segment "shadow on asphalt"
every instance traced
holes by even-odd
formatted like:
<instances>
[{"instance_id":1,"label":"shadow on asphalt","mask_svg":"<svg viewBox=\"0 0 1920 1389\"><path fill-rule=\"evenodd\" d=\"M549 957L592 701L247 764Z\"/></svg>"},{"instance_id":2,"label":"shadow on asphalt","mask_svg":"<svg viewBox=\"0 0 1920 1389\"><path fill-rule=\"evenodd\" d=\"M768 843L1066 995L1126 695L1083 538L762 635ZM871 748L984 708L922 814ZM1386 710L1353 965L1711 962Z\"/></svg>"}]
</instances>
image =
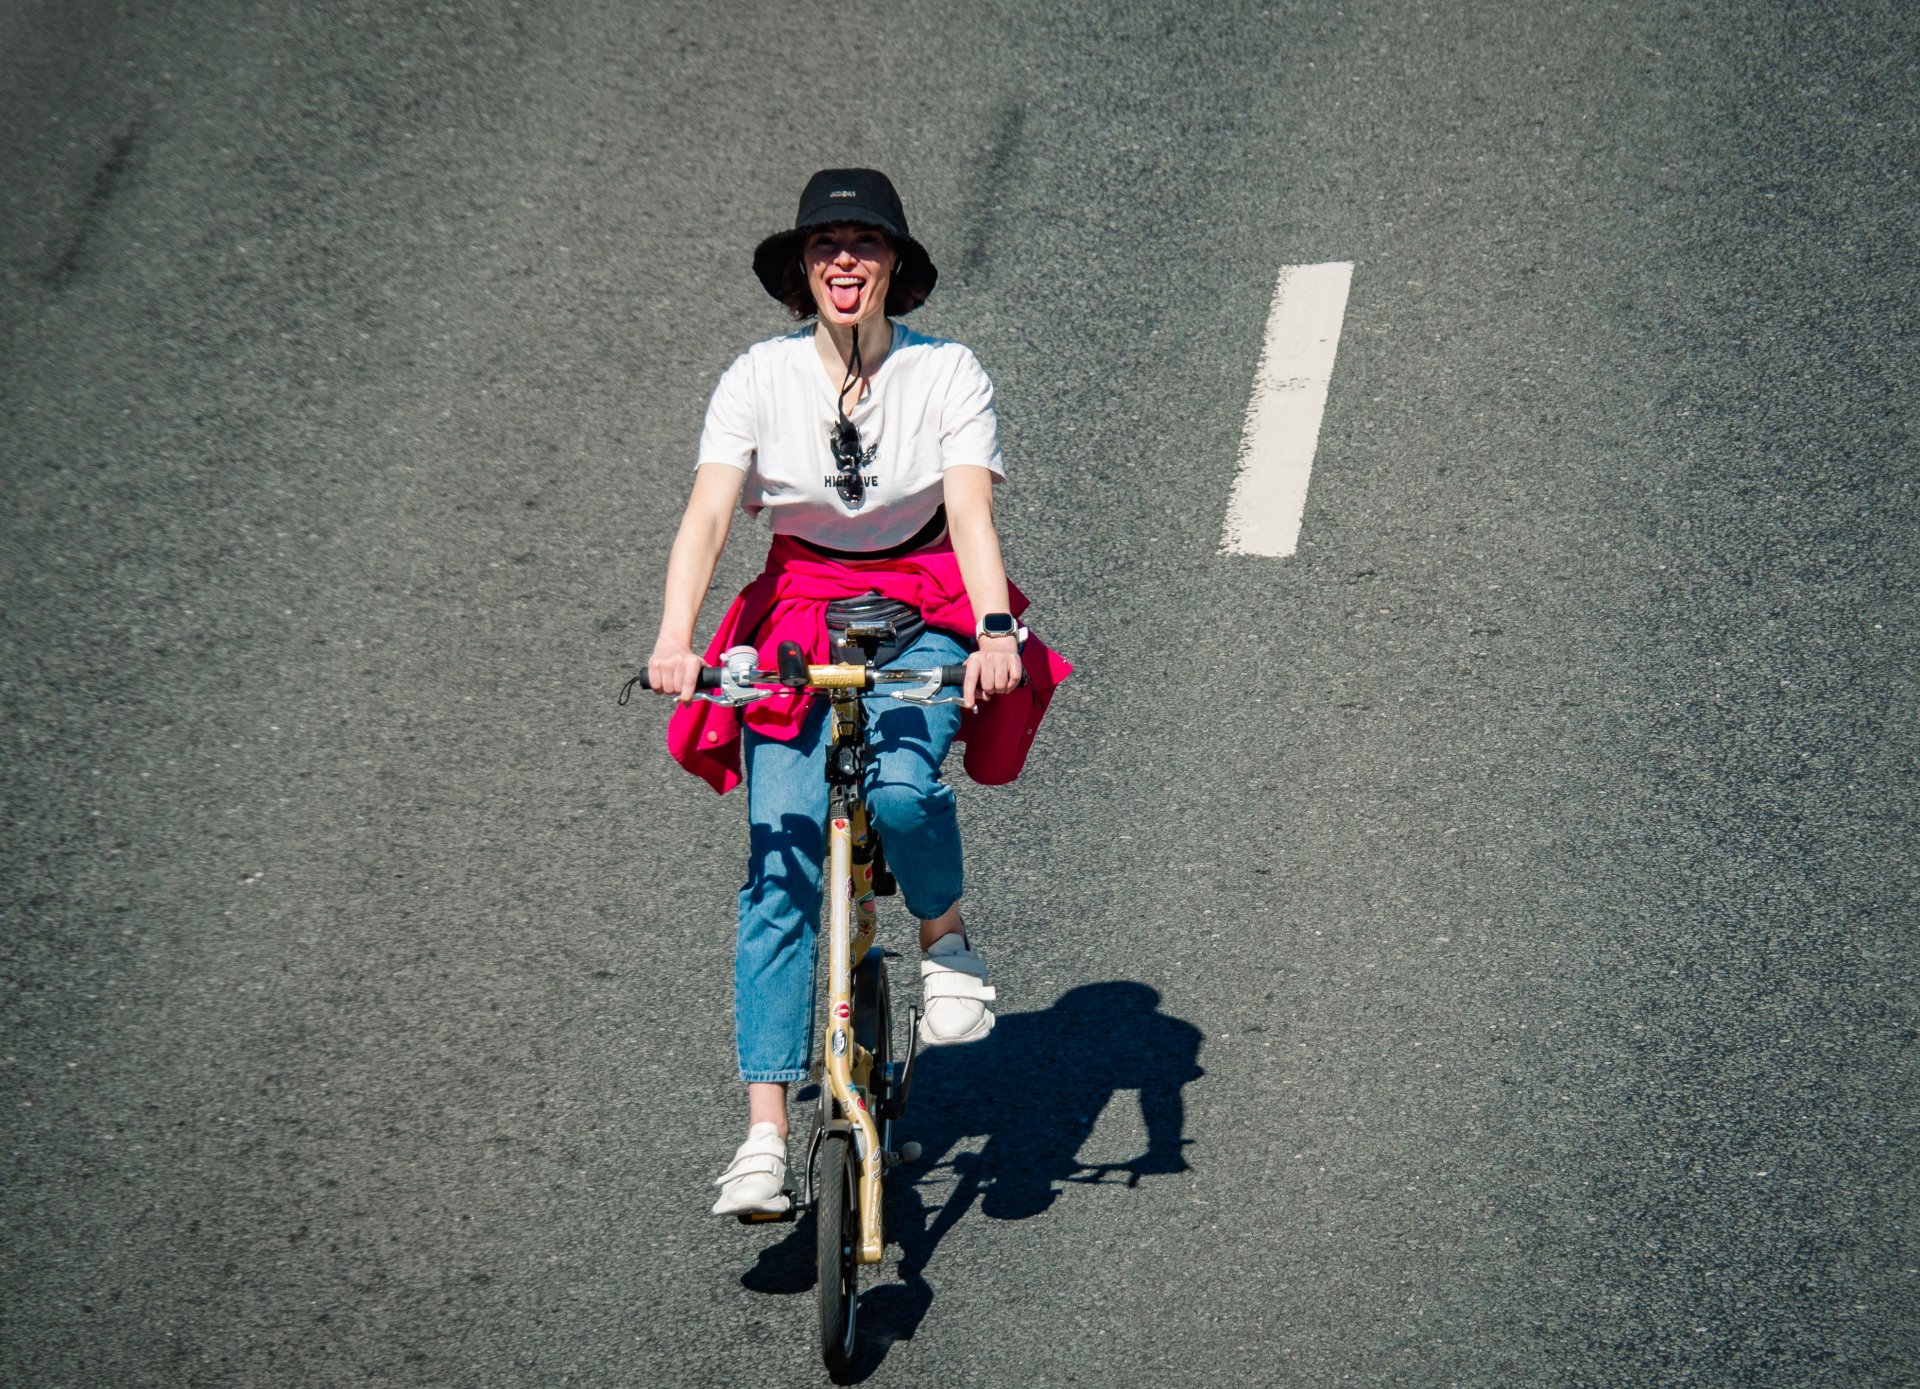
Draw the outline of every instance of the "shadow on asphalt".
<instances>
[{"instance_id":1,"label":"shadow on asphalt","mask_svg":"<svg viewBox=\"0 0 1920 1389\"><path fill-rule=\"evenodd\" d=\"M1158 1011L1159 993L1143 983L1118 981L1075 987L1044 1011L1000 1015L992 1035L981 1044L921 1051L905 1117L895 1128L895 1139L921 1143L922 1159L898 1170L886 1188L888 1239L899 1246L898 1280L868 1288L859 1303L861 1350L849 1382L860 1382L877 1369L893 1342L912 1338L935 1298L925 1273L940 1242L977 1202L988 1218L1021 1221L1045 1213L1069 1184L1137 1186L1144 1177L1186 1172L1182 1087L1204 1074L1197 1060L1203 1035L1196 1026ZM740 1279L748 1289L777 1295L809 1291L814 1283L814 1226L803 1218ZM1105 1107L1119 1091L1137 1091L1148 1139L1145 1152L1123 1163L1082 1164L1078 1153Z\"/></svg>"}]
</instances>

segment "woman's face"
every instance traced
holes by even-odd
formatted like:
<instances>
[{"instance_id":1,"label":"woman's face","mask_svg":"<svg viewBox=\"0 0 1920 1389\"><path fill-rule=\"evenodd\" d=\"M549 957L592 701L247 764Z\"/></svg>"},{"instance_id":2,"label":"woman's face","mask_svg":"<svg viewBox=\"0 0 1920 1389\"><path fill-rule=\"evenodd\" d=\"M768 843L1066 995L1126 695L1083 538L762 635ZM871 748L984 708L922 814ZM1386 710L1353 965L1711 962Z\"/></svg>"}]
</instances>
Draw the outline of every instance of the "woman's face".
<instances>
[{"instance_id":1,"label":"woman's face","mask_svg":"<svg viewBox=\"0 0 1920 1389\"><path fill-rule=\"evenodd\" d=\"M821 320L846 328L883 314L896 255L884 234L871 226L843 224L812 231L803 243L802 257L807 279Z\"/></svg>"}]
</instances>

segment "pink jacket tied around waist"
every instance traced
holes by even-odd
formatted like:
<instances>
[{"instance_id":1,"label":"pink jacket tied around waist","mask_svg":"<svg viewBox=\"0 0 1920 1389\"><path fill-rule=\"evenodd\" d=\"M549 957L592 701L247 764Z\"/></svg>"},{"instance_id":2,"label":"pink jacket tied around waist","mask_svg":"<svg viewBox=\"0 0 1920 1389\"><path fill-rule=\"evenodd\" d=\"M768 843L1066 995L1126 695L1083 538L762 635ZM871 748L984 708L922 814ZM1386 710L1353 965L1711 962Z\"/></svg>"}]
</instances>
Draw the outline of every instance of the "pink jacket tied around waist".
<instances>
[{"instance_id":1,"label":"pink jacket tied around waist","mask_svg":"<svg viewBox=\"0 0 1920 1389\"><path fill-rule=\"evenodd\" d=\"M762 669L775 669L779 644L791 640L799 644L811 664L830 660L824 613L829 601L875 591L918 608L930 626L969 640L976 622L950 542L905 556L867 562L826 557L788 536L775 536L763 572L734 598L703 658L714 665L727 648L751 641L759 652ZM963 764L969 778L981 784L1002 785L1018 777L1055 687L1071 673L1071 665L1033 636L1020 653L1027 683L964 714L958 736L965 745ZM740 734L743 719L757 733L783 742L795 738L811 694L781 693L738 709L702 700L678 706L669 722L666 742L673 758L723 794L741 781ZM1028 599L1010 584L1010 604L1016 618L1028 605Z\"/></svg>"}]
</instances>

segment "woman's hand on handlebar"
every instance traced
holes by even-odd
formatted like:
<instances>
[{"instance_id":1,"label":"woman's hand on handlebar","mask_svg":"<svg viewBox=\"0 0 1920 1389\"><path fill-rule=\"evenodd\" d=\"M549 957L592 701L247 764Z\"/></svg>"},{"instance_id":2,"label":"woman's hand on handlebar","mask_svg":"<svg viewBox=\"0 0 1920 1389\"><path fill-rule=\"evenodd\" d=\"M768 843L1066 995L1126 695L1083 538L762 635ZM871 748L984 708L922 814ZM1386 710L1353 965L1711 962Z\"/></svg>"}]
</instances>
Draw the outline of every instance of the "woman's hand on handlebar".
<instances>
[{"instance_id":1,"label":"woman's hand on handlebar","mask_svg":"<svg viewBox=\"0 0 1920 1389\"><path fill-rule=\"evenodd\" d=\"M695 698L703 662L685 643L670 643L664 639L656 644L647 666L648 685L654 692L674 696L684 703Z\"/></svg>"},{"instance_id":2,"label":"woman's hand on handlebar","mask_svg":"<svg viewBox=\"0 0 1920 1389\"><path fill-rule=\"evenodd\" d=\"M969 708L993 696L1010 692L1020 684L1023 673L1017 641L1013 636L998 637L988 636L980 639L980 649L969 654L966 663L966 679L962 692L963 703Z\"/></svg>"}]
</instances>

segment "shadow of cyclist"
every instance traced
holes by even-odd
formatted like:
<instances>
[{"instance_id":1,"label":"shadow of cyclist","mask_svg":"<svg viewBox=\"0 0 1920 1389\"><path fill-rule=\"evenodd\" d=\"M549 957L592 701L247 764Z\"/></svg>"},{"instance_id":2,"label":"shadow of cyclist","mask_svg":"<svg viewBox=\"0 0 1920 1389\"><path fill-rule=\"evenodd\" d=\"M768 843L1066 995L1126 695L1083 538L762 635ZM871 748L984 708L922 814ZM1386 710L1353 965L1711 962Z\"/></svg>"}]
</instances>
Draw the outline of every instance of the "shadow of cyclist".
<instances>
[{"instance_id":1,"label":"shadow of cyclist","mask_svg":"<svg viewBox=\"0 0 1920 1389\"><path fill-rule=\"evenodd\" d=\"M887 1233L900 1246L899 1281L870 1288L859 1303L864 1349L853 1378L866 1378L892 1342L911 1338L934 1298L924 1274L940 1241L978 1200L988 1218L1020 1221L1046 1212L1070 1183L1138 1185L1143 1177L1186 1172L1182 1088L1204 1073L1197 1060L1203 1034L1192 1024L1158 1011L1159 992L1141 982L1117 981L1075 987L1044 1011L1000 1015L991 1036L977 1045L921 1051L905 1118L896 1126L895 1139L920 1142L922 1158L901 1168L888 1186ZM1120 1091L1137 1091L1146 1130L1146 1150L1126 1163L1082 1164L1078 1155L1101 1113ZM954 1180L936 1206L929 1199L948 1173ZM956 1151L978 1136L984 1138L977 1152Z\"/></svg>"},{"instance_id":2,"label":"shadow of cyclist","mask_svg":"<svg viewBox=\"0 0 1920 1389\"><path fill-rule=\"evenodd\" d=\"M1023 1220L1046 1212L1068 1184L1138 1185L1144 1177L1186 1172L1182 1088L1204 1074L1197 1060L1203 1034L1192 1023L1158 1012L1159 992L1139 982L1115 981L1075 987L1044 1011L1000 1014L992 1035L974 1046L921 1050L905 1118L895 1127L895 1141L919 1141L922 1158L897 1170L887 1185L886 1232L899 1247L898 1280L869 1287L860 1297L861 1348L848 1380L859 1383L876 1371L891 1343L912 1338L935 1296L924 1274L939 1243L977 1201L990 1219ZM798 1294L813 1286L814 1226L810 1217L789 1228L786 1237L765 1249L740 1281L751 1290L773 1294ZM1086 1164L1078 1156L1102 1111L1121 1091L1137 1091L1147 1138L1145 1151L1127 1162ZM950 1174L953 1182L936 1206L928 1199ZM958 1151L976 1138L983 1138L978 1151Z\"/></svg>"}]
</instances>

